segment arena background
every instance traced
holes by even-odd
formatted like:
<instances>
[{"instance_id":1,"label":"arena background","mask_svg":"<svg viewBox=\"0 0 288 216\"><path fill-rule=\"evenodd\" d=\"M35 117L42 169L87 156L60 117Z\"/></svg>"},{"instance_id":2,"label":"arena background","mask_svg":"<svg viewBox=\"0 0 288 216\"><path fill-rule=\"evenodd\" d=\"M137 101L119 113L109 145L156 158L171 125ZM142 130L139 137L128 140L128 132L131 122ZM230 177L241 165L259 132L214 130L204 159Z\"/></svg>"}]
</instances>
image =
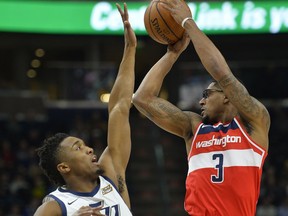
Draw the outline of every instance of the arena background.
<instances>
[{"instance_id":1,"label":"arena background","mask_svg":"<svg viewBox=\"0 0 288 216\"><path fill-rule=\"evenodd\" d=\"M107 116L106 105L99 98L110 91L122 56L123 46L123 35L93 35L20 33L3 31L0 35L0 183L0 215L19 216L32 215L44 196L54 188L42 174L38 167L38 159L34 151L45 137L59 131L82 137L100 153L106 145L107 125ZM288 33L269 34L264 32L255 34L210 34L209 36L222 52L232 70L243 82L250 93L266 105L271 115L270 145L269 154L265 162L257 215L266 216L288 216L288 153L286 137L288 131L286 125L288 118L288 53ZM185 179L187 170L185 146L182 139L169 134L160 129L132 108L131 113L132 139L133 144L131 158L127 172L127 181L131 198L132 210L136 216L184 216L183 202L185 193ZM199 111L198 100L209 79L191 45L177 61L165 81L160 95L185 110ZM136 60L136 89L149 69L166 51L166 46L158 44L146 35L137 35L138 41Z\"/></svg>"}]
</instances>

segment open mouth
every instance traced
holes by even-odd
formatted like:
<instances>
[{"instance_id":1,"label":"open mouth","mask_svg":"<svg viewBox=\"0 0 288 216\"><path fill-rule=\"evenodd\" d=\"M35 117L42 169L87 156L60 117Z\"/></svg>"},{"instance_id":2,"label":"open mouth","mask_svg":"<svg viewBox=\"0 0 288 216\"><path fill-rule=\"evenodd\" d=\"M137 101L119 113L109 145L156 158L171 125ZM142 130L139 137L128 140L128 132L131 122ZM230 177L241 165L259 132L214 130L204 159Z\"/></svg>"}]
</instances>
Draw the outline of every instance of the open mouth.
<instances>
[{"instance_id":1,"label":"open mouth","mask_svg":"<svg viewBox=\"0 0 288 216\"><path fill-rule=\"evenodd\" d=\"M92 163L97 163L97 158L95 154L92 158Z\"/></svg>"},{"instance_id":2,"label":"open mouth","mask_svg":"<svg viewBox=\"0 0 288 216\"><path fill-rule=\"evenodd\" d=\"M204 109L202 107L201 112L201 116L205 115L204 114Z\"/></svg>"}]
</instances>

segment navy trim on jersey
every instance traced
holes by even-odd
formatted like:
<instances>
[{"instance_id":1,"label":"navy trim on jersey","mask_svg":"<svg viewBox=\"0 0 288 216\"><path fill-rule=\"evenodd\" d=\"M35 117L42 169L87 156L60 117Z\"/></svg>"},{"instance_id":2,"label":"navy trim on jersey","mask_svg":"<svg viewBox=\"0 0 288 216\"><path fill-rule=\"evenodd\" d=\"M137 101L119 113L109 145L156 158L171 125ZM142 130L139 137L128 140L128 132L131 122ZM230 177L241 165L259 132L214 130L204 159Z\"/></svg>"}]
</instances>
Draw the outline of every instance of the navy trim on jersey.
<instances>
[{"instance_id":1,"label":"navy trim on jersey","mask_svg":"<svg viewBox=\"0 0 288 216\"><path fill-rule=\"evenodd\" d=\"M204 125L206 124L201 125L200 130L199 129L198 134L206 134L212 132L220 132L220 131L224 133L227 133L228 130L234 130L239 128L239 127L234 120L229 124L227 125L220 124L218 125Z\"/></svg>"},{"instance_id":2,"label":"navy trim on jersey","mask_svg":"<svg viewBox=\"0 0 288 216\"><path fill-rule=\"evenodd\" d=\"M60 199L53 195L48 195L48 196L53 198L60 206L62 212L62 216L67 216L67 210L65 205Z\"/></svg>"},{"instance_id":3,"label":"navy trim on jersey","mask_svg":"<svg viewBox=\"0 0 288 216\"><path fill-rule=\"evenodd\" d=\"M98 192L100 188L100 184L98 185L90 192L77 192L65 189L66 188L60 187L58 189L59 191L65 193L69 193L79 196L88 197L92 197ZM102 177L110 183L112 184L112 185L116 190L119 194L120 194L114 182L109 178L106 176L102 176L101 174L101 178Z\"/></svg>"},{"instance_id":4,"label":"navy trim on jersey","mask_svg":"<svg viewBox=\"0 0 288 216\"><path fill-rule=\"evenodd\" d=\"M70 193L78 196L87 197L92 197L99 191L100 187L99 183L91 192L77 192L65 189L63 187L59 187L58 190L61 192L66 193Z\"/></svg>"},{"instance_id":5,"label":"navy trim on jersey","mask_svg":"<svg viewBox=\"0 0 288 216\"><path fill-rule=\"evenodd\" d=\"M89 204L89 206L93 207L93 208L105 205L102 203L104 203L104 199L103 201L98 202L94 204Z\"/></svg>"}]
</instances>

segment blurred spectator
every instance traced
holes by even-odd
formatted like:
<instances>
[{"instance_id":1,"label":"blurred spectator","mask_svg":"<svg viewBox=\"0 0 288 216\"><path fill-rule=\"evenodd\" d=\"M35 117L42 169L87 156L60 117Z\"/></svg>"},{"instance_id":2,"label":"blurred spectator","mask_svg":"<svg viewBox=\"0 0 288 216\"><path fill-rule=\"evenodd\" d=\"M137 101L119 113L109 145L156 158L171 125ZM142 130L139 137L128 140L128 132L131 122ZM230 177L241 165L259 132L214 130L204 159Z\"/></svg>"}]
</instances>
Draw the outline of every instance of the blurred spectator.
<instances>
[{"instance_id":1,"label":"blurred spectator","mask_svg":"<svg viewBox=\"0 0 288 216\"><path fill-rule=\"evenodd\" d=\"M277 216L277 209L272 203L272 198L268 196L263 199L262 205L258 206L257 211L257 212L256 216Z\"/></svg>"},{"instance_id":2,"label":"blurred spectator","mask_svg":"<svg viewBox=\"0 0 288 216\"><path fill-rule=\"evenodd\" d=\"M282 202L278 208L278 211L277 216L288 216L288 198L286 198L286 199L282 201Z\"/></svg>"},{"instance_id":3,"label":"blurred spectator","mask_svg":"<svg viewBox=\"0 0 288 216\"><path fill-rule=\"evenodd\" d=\"M8 168L13 168L15 164L15 153L12 149L12 144L7 140L2 140L1 145L0 143L1 148L0 152L1 154L1 158L3 159L2 163L3 162L4 167L10 169Z\"/></svg>"}]
</instances>

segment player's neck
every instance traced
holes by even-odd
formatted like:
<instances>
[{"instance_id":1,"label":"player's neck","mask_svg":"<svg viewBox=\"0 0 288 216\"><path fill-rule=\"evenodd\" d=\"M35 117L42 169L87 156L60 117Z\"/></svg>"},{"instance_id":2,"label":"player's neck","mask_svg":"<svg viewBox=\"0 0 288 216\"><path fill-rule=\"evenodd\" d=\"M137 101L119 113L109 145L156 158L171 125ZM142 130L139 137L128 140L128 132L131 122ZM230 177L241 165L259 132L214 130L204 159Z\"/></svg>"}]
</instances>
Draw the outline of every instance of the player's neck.
<instances>
[{"instance_id":1,"label":"player's neck","mask_svg":"<svg viewBox=\"0 0 288 216\"><path fill-rule=\"evenodd\" d=\"M91 192L99 183L98 184L98 179L92 179L90 180L79 178L75 179L69 179L69 181L66 181L66 186L67 190L69 190L77 192Z\"/></svg>"},{"instance_id":2,"label":"player's neck","mask_svg":"<svg viewBox=\"0 0 288 216\"><path fill-rule=\"evenodd\" d=\"M228 123L232 121L235 116L236 118L237 114L237 110L233 107L227 107L229 108L225 108L227 109L222 113L220 121L225 124L226 123Z\"/></svg>"}]
</instances>

